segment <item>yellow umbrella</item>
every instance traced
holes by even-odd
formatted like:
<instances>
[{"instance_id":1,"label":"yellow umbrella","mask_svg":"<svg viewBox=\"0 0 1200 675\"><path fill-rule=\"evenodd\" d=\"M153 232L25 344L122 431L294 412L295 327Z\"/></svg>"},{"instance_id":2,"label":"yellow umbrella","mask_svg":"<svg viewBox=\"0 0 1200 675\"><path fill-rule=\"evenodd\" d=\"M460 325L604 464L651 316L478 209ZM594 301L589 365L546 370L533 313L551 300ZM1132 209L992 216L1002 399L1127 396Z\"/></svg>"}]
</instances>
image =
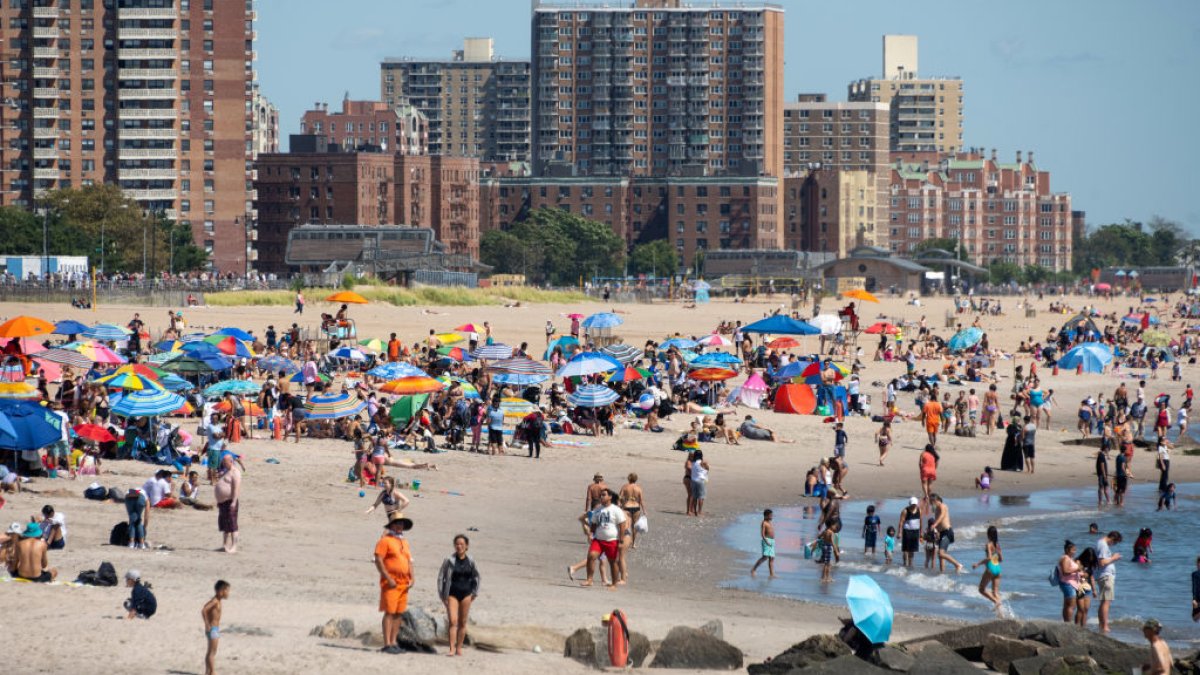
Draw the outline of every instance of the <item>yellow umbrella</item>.
<instances>
[{"instance_id":1,"label":"yellow umbrella","mask_svg":"<svg viewBox=\"0 0 1200 675\"><path fill-rule=\"evenodd\" d=\"M360 343L359 342L359 347L378 352L382 351L386 348L386 344L381 339L373 338Z\"/></svg>"},{"instance_id":2,"label":"yellow umbrella","mask_svg":"<svg viewBox=\"0 0 1200 675\"><path fill-rule=\"evenodd\" d=\"M339 291L325 298L326 301L337 303L364 304L368 303L367 299L358 293L351 291Z\"/></svg>"},{"instance_id":3,"label":"yellow umbrella","mask_svg":"<svg viewBox=\"0 0 1200 675\"><path fill-rule=\"evenodd\" d=\"M1156 347L1164 347L1170 344L1170 337L1168 333L1160 330L1150 330L1143 332L1140 340L1146 345Z\"/></svg>"},{"instance_id":4,"label":"yellow umbrella","mask_svg":"<svg viewBox=\"0 0 1200 675\"><path fill-rule=\"evenodd\" d=\"M20 399L24 400L40 398L40 394L36 387L26 382L2 382L0 385L0 398L9 399Z\"/></svg>"},{"instance_id":5,"label":"yellow umbrella","mask_svg":"<svg viewBox=\"0 0 1200 675\"><path fill-rule=\"evenodd\" d=\"M449 333L438 334L433 337L442 344L445 345L453 344L464 341L466 338L460 334L451 332Z\"/></svg>"},{"instance_id":6,"label":"yellow umbrella","mask_svg":"<svg viewBox=\"0 0 1200 675\"><path fill-rule=\"evenodd\" d=\"M845 298L851 298L874 303L879 303L879 300L873 294L861 289L851 289L840 294Z\"/></svg>"}]
</instances>

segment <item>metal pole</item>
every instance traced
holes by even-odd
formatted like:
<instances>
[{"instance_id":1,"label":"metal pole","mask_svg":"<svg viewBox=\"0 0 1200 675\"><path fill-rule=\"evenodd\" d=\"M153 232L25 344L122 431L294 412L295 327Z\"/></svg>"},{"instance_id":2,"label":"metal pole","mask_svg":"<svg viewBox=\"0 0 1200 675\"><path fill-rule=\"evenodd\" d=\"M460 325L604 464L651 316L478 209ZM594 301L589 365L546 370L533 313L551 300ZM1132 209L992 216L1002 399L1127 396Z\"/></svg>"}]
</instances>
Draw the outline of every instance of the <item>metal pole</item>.
<instances>
[{"instance_id":1,"label":"metal pole","mask_svg":"<svg viewBox=\"0 0 1200 675\"><path fill-rule=\"evenodd\" d=\"M145 215L143 213L143 280L144 282L147 275L147 223L145 219Z\"/></svg>"},{"instance_id":2,"label":"metal pole","mask_svg":"<svg viewBox=\"0 0 1200 675\"><path fill-rule=\"evenodd\" d=\"M50 215L50 208L46 207L43 223L43 261L42 276L48 286L50 282L49 274L48 235L48 227Z\"/></svg>"},{"instance_id":3,"label":"metal pole","mask_svg":"<svg viewBox=\"0 0 1200 675\"><path fill-rule=\"evenodd\" d=\"M107 212L102 222L102 229L101 252L101 259L100 270L102 274L105 269L105 247Z\"/></svg>"}]
</instances>

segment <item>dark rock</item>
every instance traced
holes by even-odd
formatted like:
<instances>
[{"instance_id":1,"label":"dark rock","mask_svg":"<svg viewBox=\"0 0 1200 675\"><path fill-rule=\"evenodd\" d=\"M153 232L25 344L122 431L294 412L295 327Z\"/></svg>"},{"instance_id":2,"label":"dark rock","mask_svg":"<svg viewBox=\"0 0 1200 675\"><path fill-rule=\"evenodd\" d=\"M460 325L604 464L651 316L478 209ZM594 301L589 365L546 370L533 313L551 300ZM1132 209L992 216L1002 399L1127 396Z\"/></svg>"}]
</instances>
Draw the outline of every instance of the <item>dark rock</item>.
<instances>
[{"instance_id":1,"label":"dark rock","mask_svg":"<svg viewBox=\"0 0 1200 675\"><path fill-rule=\"evenodd\" d=\"M872 663L886 670L897 672L908 672L915 666L916 660L905 648L894 645L885 645L874 652L871 659Z\"/></svg>"},{"instance_id":2,"label":"dark rock","mask_svg":"<svg viewBox=\"0 0 1200 675\"><path fill-rule=\"evenodd\" d=\"M728 643L696 629L677 625L670 631L658 650L650 668L683 668L725 670L740 669L743 664L743 655L740 650Z\"/></svg>"},{"instance_id":3,"label":"dark rock","mask_svg":"<svg viewBox=\"0 0 1200 675\"><path fill-rule=\"evenodd\" d=\"M966 658L948 646L934 640L929 640L905 645L908 651L916 659L912 668L908 671L908 675L960 675L964 673L979 672L977 668Z\"/></svg>"},{"instance_id":4,"label":"dark rock","mask_svg":"<svg viewBox=\"0 0 1200 675\"><path fill-rule=\"evenodd\" d=\"M784 672L806 675L814 674L827 675L886 675L891 672L850 654L800 669Z\"/></svg>"},{"instance_id":5,"label":"dark rock","mask_svg":"<svg viewBox=\"0 0 1200 675\"><path fill-rule=\"evenodd\" d=\"M1077 655L1073 656L1058 656L1048 663L1042 666L1039 675L1106 675L1107 671L1103 668L1090 656Z\"/></svg>"},{"instance_id":6,"label":"dark rock","mask_svg":"<svg viewBox=\"0 0 1200 675\"><path fill-rule=\"evenodd\" d=\"M411 607L402 614L402 624L398 636L398 641L402 643L408 642L432 646L436 642L438 635L436 619L418 607Z\"/></svg>"},{"instance_id":7,"label":"dark rock","mask_svg":"<svg viewBox=\"0 0 1200 675\"><path fill-rule=\"evenodd\" d=\"M795 669L804 668L851 654L850 648L834 635L821 634L811 636L803 641L792 646L769 661L758 664L751 664L748 668L749 675L783 675Z\"/></svg>"},{"instance_id":8,"label":"dark rock","mask_svg":"<svg viewBox=\"0 0 1200 675\"><path fill-rule=\"evenodd\" d=\"M631 631L629 636L630 646L629 657L631 666L635 668L641 668L651 652L651 643L648 637L644 634Z\"/></svg>"},{"instance_id":9,"label":"dark rock","mask_svg":"<svg viewBox=\"0 0 1200 675\"><path fill-rule=\"evenodd\" d=\"M982 661L995 671L1002 673L1008 672L1010 663L1015 660L1039 655L1039 647L1045 648L1044 643L1028 640L1014 639L996 635L989 635L985 641L982 653Z\"/></svg>"},{"instance_id":10,"label":"dark rock","mask_svg":"<svg viewBox=\"0 0 1200 675\"><path fill-rule=\"evenodd\" d=\"M1019 636L1040 641L1057 648L1077 648L1073 653L1085 653L1104 667L1117 672L1126 672L1147 662L1150 654L1148 647L1129 644L1089 630L1068 623L1049 621L1031 621L1023 623L1018 633Z\"/></svg>"},{"instance_id":11,"label":"dark rock","mask_svg":"<svg viewBox=\"0 0 1200 675\"><path fill-rule=\"evenodd\" d=\"M353 620L342 618L344 619L331 619L323 625L317 626L310 631L310 635L329 639L349 638L353 637L355 628Z\"/></svg>"},{"instance_id":12,"label":"dark rock","mask_svg":"<svg viewBox=\"0 0 1200 675\"><path fill-rule=\"evenodd\" d=\"M1188 656L1185 656L1175 660L1174 667L1181 675L1200 675L1200 650Z\"/></svg>"},{"instance_id":13,"label":"dark rock","mask_svg":"<svg viewBox=\"0 0 1200 675\"><path fill-rule=\"evenodd\" d=\"M1056 648L1046 647L1036 656L1015 660L1011 663L1007 672L1011 675L1040 675L1042 668L1059 659L1071 657L1088 656L1086 648L1081 645Z\"/></svg>"},{"instance_id":14,"label":"dark rock","mask_svg":"<svg viewBox=\"0 0 1200 675\"><path fill-rule=\"evenodd\" d=\"M608 636L607 629L600 627L581 628L568 637L564 649L564 656L596 669L605 669L611 667L608 651ZM648 637L643 634L631 631L629 636L630 642L629 660L632 667L641 668L651 651L651 645Z\"/></svg>"},{"instance_id":15,"label":"dark rock","mask_svg":"<svg viewBox=\"0 0 1200 675\"><path fill-rule=\"evenodd\" d=\"M1022 624L1012 620L1003 620L968 626L927 637L908 641L900 644L908 645L933 641L945 645L970 661L982 661L982 650L987 637L991 635L997 635L1002 637L1017 638Z\"/></svg>"},{"instance_id":16,"label":"dark rock","mask_svg":"<svg viewBox=\"0 0 1200 675\"><path fill-rule=\"evenodd\" d=\"M699 630L720 640L724 640L723 629L723 622L719 619L714 619L700 626Z\"/></svg>"}]
</instances>

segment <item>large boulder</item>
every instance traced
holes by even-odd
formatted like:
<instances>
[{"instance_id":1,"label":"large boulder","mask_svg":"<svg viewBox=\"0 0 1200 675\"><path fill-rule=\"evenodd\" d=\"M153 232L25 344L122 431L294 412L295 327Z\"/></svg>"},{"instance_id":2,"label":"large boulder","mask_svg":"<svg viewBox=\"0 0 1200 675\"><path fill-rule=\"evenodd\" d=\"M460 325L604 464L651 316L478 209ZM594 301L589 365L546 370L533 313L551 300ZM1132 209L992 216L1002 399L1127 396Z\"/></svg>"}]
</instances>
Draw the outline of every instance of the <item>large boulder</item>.
<instances>
[{"instance_id":1,"label":"large boulder","mask_svg":"<svg viewBox=\"0 0 1200 675\"><path fill-rule=\"evenodd\" d=\"M428 645L432 647L438 639L438 619L418 607L411 607L402 614L402 624L397 638L401 642L409 642Z\"/></svg>"},{"instance_id":2,"label":"large boulder","mask_svg":"<svg viewBox=\"0 0 1200 675\"><path fill-rule=\"evenodd\" d=\"M333 639L352 638L355 634L355 626L353 620L345 618L340 619L331 619L323 625L316 626L310 631L310 635L322 638Z\"/></svg>"},{"instance_id":3,"label":"large boulder","mask_svg":"<svg viewBox=\"0 0 1200 675\"><path fill-rule=\"evenodd\" d=\"M966 673L978 672L978 668L958 652L939 642L931 640L906 644L907 651L916 658L912 668L908 671L908 675L959 675Z\"/></svg>"},{"instance_id":4,"label":"large boulder","mask_svg":"<svg viewBox=\"0 0 1200 675\"><path fill-rule=\"evenodd\" d=\"M972 625L926 637L908 641L900 644L909 645L933 641L945 645L970 661L982 661L982 650L988 635L994 635L1011 638L1017 638L1022 626L1021 622L1009 620L1001 620L980 624Z\"/></svg>"},{"instance_id":5,"label":"large boulder","mask_svg":"<svg viewBox=\"0 0 1200 675\"><path fill-rule=\"evenodd\" d=\"M1070 649L1070 653L1084 653L1106 668L1115 672L1127 672L1147 662L1149 658L1149 647L1129 644L1072 624L1052 621L1030 621L1023 624L1018 632L1018 637L1039 641L1055 648Z\"/></svg>"},{"instance_id":6,"label":"large boulder","mask_svg":"<svg viewBox=\"0 0 1200 675\"><path fill-rule=\"evenodd\" d=\"M679 668L725 670L741 669L743 665L743 654L739 649L726 642L700 630L676 625L668 634L659 647L651 664L650 668Z\"/></svg>"},{"instance_id":7,"label":"large boulder","mask_svg":"<svg viewBox=\"0 0 1200 675\"><path fill-rule=\"evenodd\" d=\"M899 672L908 673L916 664L916 659L904 648L897 645L887 644L874 651L870 658L871 663L891 672Z\"/></svg>"},{"instance_id":8,"label":"large boulder","mask_svg":"<svg viewBox=\"0 0 1200 675\"><path fill-rule=\"evenodd\" d=\"M1175 660L1174 667L1181 675L1200 675L1200 650L1189 655L1186 655Z\"/></svg>"},{"instance_id":9,"label":"large boulder","mask_svg":"<svg viewBox=\"0 0 1200 675\"><path fill-rule=\"evenodd\" d=\"M800 643L798 643L766 662L757 664L751 664L748 668L749 675L783 675L795 669L804 668L852 654L851 649L835 635L821 634L811 636Z\"/></svg>"},{"instance_id":10,"label":"large boulder","mask_svg":"<svg viewBox=\"0 0 1200 675\"><path fill-rule=\"evenodd\" d=\"M612 667L608 653L608 630L602 627L581 628L567 638L564 648L564 656L596 669L605 669ZM643 634L631 631L629 636L630 644L629 659L632 666L636 668L642 667L651 650L649 638Z\"/></svg>"},{"instance_id":11,"label":"large boulder","mask_svg":"<svg viewBox=\"0 0 1200 675\"><path fill-rule=\"evenodd\" d=\"M893 671L886 670L875 665L852 654L848 654L831 660L820 662L808 667L798 670L786 671L790 673L808 675L887 675Z\"/></svg>"},{"instance_id":12,"label":"large boulder","mask_svg":"<svg viewBox=\"0 0 1200 675\"><path fill-rule=\"evenodd\" d=\"M1059 656L1042 666L1039 675L1107 675L1107 670L1099 665L1092 657L1083 655L1075 655L1073 656Z\"/></svg>"},{"instance_id":13,"label":"large boulder","mask_svg":"<svg viewBox=\"0 0 1200 675\"><path fill-rule=\"evenodd\" d=\"M1007 673L1010 665L1013 661L1038 655L1039 649L1047 647L1043 643L1029 640L1014 639L996 635L989 635L985 641L982 653L982 661L992 669L1000 673Z\"/></svg>"}]
</instances>

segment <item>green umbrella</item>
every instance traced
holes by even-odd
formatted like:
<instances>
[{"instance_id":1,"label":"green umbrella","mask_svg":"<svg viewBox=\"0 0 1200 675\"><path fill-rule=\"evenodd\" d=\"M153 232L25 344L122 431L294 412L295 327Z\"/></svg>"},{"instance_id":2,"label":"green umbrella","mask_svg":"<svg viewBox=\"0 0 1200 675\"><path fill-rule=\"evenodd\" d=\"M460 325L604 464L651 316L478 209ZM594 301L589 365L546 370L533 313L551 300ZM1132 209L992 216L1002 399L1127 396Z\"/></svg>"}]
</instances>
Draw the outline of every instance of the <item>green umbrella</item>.
<instances>
[{"instance_id":1,"label":"green umbrella","mask_svg":"<svg viewBox=\"0 0 1200 675\"><path fill-rule=\"evenodd\" d=\"M394 424L401 427L407 425L410 420L424 408L429 398L429 394L419 394L400 397L390 410L390 416Z\"/></svg>"},{"instance_id":2,"label":"green umbrella","mask_svg":"<svg viewBox=\"0 0 1200 675\"><path fill-rule=\"evenodd\" d=\"M203 373L214 372L215 368L206 361L189 356L181 356L163 364L159 367L165 371L175 373Z\"/></svg>"}]
</instances>

